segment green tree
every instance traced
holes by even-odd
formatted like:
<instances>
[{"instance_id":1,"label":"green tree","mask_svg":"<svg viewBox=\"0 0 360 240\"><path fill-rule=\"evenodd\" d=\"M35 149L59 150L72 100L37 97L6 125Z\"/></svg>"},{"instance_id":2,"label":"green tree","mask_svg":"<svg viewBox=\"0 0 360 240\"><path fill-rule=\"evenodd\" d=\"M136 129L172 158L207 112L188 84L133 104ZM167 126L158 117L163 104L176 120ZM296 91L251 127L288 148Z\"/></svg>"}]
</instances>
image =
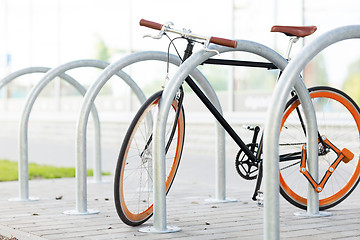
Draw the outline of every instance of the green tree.
<instances>
[{"instance_id":1,"label":"green tree","mask_svg":"<svg viewBox=\"0 0 360 240\"><path fill-rule=\"evenodd\" d=\"M100 37L98 35L97 39L98 38L96 45L96 59L102 60L105 61L109 61L109 58L110 60L112 53L111 55L109 47L106 44L104 40Z\"/></svg>"},{"instance_id":2,"label":"green tree","mask_svg":"<svg viewBox=\"0 0 360 240\"><path fill-rule=\"evenodd\" d=\"M304 78L306 86L309 87L321 85L328 85L328 77L326 69L326 64L323 54L318 54L307 66L306 65Z\"/></svg>"},{"instance_id":3,"label":"green tree","mask_svg":"<svg viewBox=\"0 0 360 240\"><path fill-rule=\"evenodd\" d=\"M207 65L203 66L198 67L210 83L214 89L214 90L218 92L222 91L226 91L228 87L228 79L230 72L230 68L212 65ZM187 90L192 91L186 86L185 90Z\"/></svg>"},{"instance_id":4,"label":"green tree","mask_svg":"<svg viewBox=\"0 0 360 240\"><path fill-rule=\"evenodd\" d=\"M359 106L360 102L360 59L357 60L350 64L348 72L348 75L344 83L343 88L343 89Z\"/></svg>"}]
</instances>

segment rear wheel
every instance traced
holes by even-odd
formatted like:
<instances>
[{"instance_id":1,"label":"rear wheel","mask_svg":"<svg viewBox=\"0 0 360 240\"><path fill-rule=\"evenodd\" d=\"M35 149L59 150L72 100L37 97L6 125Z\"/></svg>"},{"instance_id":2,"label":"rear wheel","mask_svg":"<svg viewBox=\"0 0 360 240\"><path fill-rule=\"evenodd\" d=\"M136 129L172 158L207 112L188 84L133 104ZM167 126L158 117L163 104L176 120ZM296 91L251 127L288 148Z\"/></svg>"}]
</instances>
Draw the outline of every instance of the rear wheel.
<instances>
[{"instance_id":1,"label":"rear wheel","mask_svg":"<svg viewBox=\"0 0 360 240\"><path fill-rule=\"evenodd\" d=\"M162 90L149 98L142 106L131 123L122 145L119 156L115 176L114 190L115 204L119 216L127 225L136 226L142 224L152 216L153 210L153 173L152 169L153 161L152 147L153 139L153 126L158 113ZM184 138L185 118L184 120L183 108L179 109L178 120L176 124L173 123L176 121L176 112L178 108L178 102L174 100L171 107L166 128L165 145L166 143L166 191L168 192L171 186L178 168L183 148Z\"/></svg>"},{"instance_id":2,"label":"rear wheel","mask_svg":"<svg viewBox=\"0 0 360 240\"><path fill-rule=\"evenodd\" d=\"M329 141L339 149L348 148L355 156L349 163L341 162L337 167L326 183L324 189L319 194L319 205L321 211L332 207L338 204L351 194L359 182L360 170L360 163L359 159L360 147L360 120L359 109L352 99L344 93L336 89L328 87L317 87L308 89L315 109L319 134L326 137ZM302 145L306 143L306 139L304 128L300 123L299 115L297 111L299 110L300 116L304 116L302 106L297 97L293 97L288 103L286 107L281 125L279 153L280 153L280 190L282 195L291 203L299 208L306 209L308 180L300 173L301 149ZM319 160L318 164L320 180L337 157L336 153L330 149L324 149L323 145L319 142Z\"/></svg>"}]
</instances>

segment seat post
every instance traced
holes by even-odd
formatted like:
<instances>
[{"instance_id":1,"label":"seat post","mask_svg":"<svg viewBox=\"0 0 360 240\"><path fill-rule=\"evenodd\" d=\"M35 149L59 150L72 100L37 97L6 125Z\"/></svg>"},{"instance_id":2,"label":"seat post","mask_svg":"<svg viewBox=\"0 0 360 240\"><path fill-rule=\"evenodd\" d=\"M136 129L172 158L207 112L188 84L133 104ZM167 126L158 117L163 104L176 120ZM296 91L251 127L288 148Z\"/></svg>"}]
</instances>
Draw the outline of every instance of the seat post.
<instances>
[{"instance_id":1,"label":"seat post","mask_svg":"<svg viewBox=\"0 0 360 240\"><path fill-rule=\"evenodd\" d=\"M288 47L286 52L285 57L287 60L290 60L290 55L293 44L297 42L299 39L299 37L291 37L289 41Z\"/></svg>"}]
</instances>

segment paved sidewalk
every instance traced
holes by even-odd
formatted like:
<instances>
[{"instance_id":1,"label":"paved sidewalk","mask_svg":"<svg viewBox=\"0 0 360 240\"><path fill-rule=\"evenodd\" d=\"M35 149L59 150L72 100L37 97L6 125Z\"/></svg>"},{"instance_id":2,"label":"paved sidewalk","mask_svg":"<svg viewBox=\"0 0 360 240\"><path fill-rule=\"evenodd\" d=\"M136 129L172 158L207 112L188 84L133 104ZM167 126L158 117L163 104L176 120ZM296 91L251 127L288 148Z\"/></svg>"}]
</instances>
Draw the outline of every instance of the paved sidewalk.
<instances>
[{"instance_id":1,"label":"paved sidewalk","mask_svg":"<svg viewBox=\"0 0 360 240\"><path fill-rule=\"evenodd\" d=\"M180 227L181 231L176 233L164 234L142 233L138 231L140 227L129 227L122 223L116 213L113 201L113 190L112 177L106 177L107 183L100 184L88 183L88 208L100 210L100 214L78 216L61 214L63 211L75 209L75 179L41 180L30 181L30 196L39 197L40 201L22 202L7 201L10 197L17 197L18 187L18 182L0 182L0 234L10 237L12 235L20 240L69 239L204 239L263 239L263 209L250 200L254 182L246 182L242 180L229 170L227 181L227 197L237 199L237 202L225 203L217 203L205 201L214 195L213 176L208 169L203 171L198 167L194 169L193 164L195 160L185 156L177 177L167 199L168 224ZM294 212L300 211L281 198L281 239L297 239L301 238L312 239L360 239L360 190L356 189L350 197L341 204L330 211L333 215L329 217L317 218L311 218L295 217ZM199 158L196 165L205 165L207 160ZM151 226L153 220L151 219L143 226Z\"/></svg>"}]
</instances>

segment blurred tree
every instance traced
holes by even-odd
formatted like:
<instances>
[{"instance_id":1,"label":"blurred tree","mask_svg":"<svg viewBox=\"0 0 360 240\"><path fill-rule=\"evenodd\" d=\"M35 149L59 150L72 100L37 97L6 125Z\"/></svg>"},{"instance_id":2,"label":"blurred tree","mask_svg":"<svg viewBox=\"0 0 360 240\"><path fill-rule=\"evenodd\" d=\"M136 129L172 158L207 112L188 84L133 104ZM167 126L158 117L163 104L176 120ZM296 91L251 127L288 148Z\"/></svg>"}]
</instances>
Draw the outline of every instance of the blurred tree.
<instances>
[{"instance_id":1,"label":"blurred tree","mask_svg":"<svg viewBox=\"0 0 360 240\"><path fill-rule=\"evenodd\" d=\"M226 85L228 84L229 72L230 69L227 67L218 66L214 65L206 65L204 66L200 66L198 67L210 83L214 89L214 90L218 92L223 91L227 91L228 86ZM186 90L188 89L187 85L185 89ZM189 89L191 92L190 87Z\"/></svg>"},{"instance_id":2,"label":"blurred tree","mask_svg":"<svg viewBox=\"0 0 360 240\"><path fill-rule=\"evenodd\" d=\"M321 85L328 85L328 78L326 68L326 63L323 55L319 54L306 66L305 71L304 78L306 86L309 87Z\"/></svg>"},{"instance_id":3,"label":"blurred tree","mask_svg":"<svg viewBox=\"0 0 360 240\"><path fill-rule=\"evenodd\" d=\"M100 35L97 34L95 35L97 39L95 45L95 57L96 59L105 61L110 62L112 58L116 57L117 58L121 57L123 55L128 54L128 50L124 49L113 48L108 46L105 41Z\"/></svg>"},{"instance_id":4,"label":"blurred tree","mask_svg":"<svg viewBox=\"0 0 360 240\"><path fill-rule=\"evenodd\" d=\"M127 51L114 48L110 48L106 43L105 40L99 35L97 34L95 35L97 39L95 46L95 59L102 60L107 62L111 62L111 59L117 54L123 54ZM104 95L112 94L114 90L111 84L107 84L101 89L99 94Z\"/></svg>"},{"instance_id":5,"label":"blurred tree","mask_svg":"<svg viewBox=\"0 0 360 240\"><path fill-rule=\"evenodd\" d=\"M344 83L343 88L343 89L359 106L360 102L360 59L357 60L350 64L348 72L348 75Z\"/></svg>"},{"instance_id":6,"label":"blurred tree","mask_svg":"<svg viewBox=\"0 0 360 240\"><path fill-rule=\"evenodd\" d=\"M104 40L99 36L96 37L98 38L95 48L96 46L96 59L102 60L105 61L109 61L111 57L110 49L109 48L106 44Z\"/></svg>"}]
</instances>

